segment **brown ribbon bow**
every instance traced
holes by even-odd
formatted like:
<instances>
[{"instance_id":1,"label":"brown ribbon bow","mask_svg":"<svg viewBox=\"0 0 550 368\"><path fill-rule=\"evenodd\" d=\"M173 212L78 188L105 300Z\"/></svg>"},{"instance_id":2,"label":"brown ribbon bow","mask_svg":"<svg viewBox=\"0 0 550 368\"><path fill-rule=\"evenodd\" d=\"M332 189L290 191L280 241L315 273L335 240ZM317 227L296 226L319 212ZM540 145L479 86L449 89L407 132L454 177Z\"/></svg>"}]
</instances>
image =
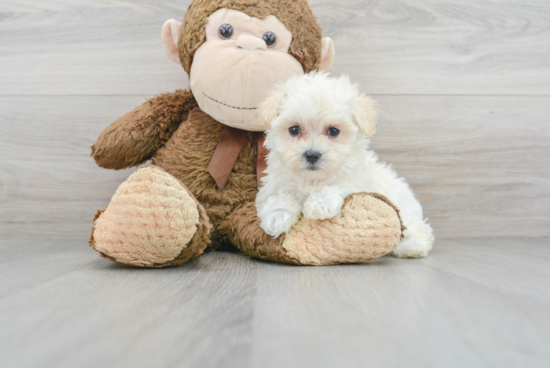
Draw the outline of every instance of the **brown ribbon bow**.
<instances>
[{"instance_id":1,"label":"brown ribbon bow","mask_svg":"<svg viewBox=\"0 0 550 368\"><path fill-rule=\"evenodd\" d=\"M226 126L223 131L220 139L208 168L208 172L212 175L219 189L223 192L233 168L242 149L245 143L248 132L246 131ZM267 150L264 146L265 137L263 133L256 133L257 149L257 186L259 189L261 186L261 178L265 175Z\"/></svg>"}]
</instances>

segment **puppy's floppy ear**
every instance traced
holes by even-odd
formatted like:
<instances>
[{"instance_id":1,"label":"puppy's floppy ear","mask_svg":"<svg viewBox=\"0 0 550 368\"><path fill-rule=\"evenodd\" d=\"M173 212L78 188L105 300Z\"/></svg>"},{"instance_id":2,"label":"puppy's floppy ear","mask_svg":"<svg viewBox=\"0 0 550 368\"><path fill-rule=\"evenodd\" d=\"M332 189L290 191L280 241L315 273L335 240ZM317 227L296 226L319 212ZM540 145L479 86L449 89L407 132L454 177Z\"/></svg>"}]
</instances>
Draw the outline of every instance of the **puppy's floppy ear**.
<instances>
[{"instance_id":1,"label":"puppy's floppy ear","mask_svg":"<svg viewBox=\"0 0 550 368\"><path fill-rule=\"evenodd\" d=\"M268 97L264 102L260 104L259 109L260 119L267 130L271 127L271 123L276 119L279 114L280 110L280 104L282 100L286 94L286 86L284 84L276 86L276 88Z\"/></svg>"},{"instance_id":2,"label":"puppy's floppy ear","mask_svg":"<svg viewBox=\"0 0 550 368\"><path fill-rule=\"evenodd\" d=\"M356 99L355 106L354 120L359 127L362 132L371 137L375 135L376 129L376 125L378 118L378 113L376 109L376 105L374 101L369 97L362 95Z\"/></svg>"}]
</instances>

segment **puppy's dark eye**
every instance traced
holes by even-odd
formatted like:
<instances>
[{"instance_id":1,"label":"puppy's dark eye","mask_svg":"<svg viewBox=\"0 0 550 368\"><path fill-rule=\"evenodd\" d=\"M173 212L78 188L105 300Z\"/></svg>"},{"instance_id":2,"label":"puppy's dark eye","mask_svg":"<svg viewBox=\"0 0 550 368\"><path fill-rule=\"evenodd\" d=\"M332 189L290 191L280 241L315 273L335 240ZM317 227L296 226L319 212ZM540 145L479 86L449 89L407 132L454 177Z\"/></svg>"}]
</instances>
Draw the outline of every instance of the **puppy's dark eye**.
<instances>
[{"instance_id":1,"label":"puppy's dark eye","mask_svg":"<svg viewBox=\"0 0 550 368\"><path fill-rule=\"evenodd\" d=\"M225 24L221 26L219 30L219 34L220 38L225 39L225 40L229 39L233 36L234 32L234 30L232 26L228 24Z\"/></svg>"},{"instance_id":2,"label":"puppy's dark eye","mask_svg":"<svg viewBox=\"0 0 550 368\"><path fill-rule=\"evenodd\" d=\"M268 32L263 35L263 39L266 43L269 48L270 46L270 48L275 46L277 39L276 35L275 34L271 32Z\"/></svg>"},{"instance_id":3,"label":"puppy's dark eye","mask_svg":"<svg viewBox=\"0 0 550 368\"><path fill-rule=\"evenodd\" d=\"M289 129L289 134L292 136L296 136L300 135L301 131L300 127L298 126L294 126L290 128Z\"/></svg>"},{"instance_id":4,"label":"puppy's dark eye","mask_svg":"<svg viewBox=\"0 0 550 368\"><path fill-rule=\"evenodd\" d=\"M340 130L336 128L332 127L327 130L327 134L331 137L336 137L340 134Z\"/></svg>"}]
</instances>

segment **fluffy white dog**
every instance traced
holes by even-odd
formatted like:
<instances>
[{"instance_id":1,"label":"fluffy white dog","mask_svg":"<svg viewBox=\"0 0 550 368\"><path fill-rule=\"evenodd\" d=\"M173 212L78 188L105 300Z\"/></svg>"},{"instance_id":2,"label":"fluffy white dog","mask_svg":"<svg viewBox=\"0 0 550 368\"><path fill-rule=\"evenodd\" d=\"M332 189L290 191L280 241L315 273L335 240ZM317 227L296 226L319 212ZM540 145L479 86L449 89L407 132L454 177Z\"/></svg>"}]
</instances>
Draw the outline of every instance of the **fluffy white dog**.
<instances>
[{"instance_id":1,"label":"fluffy white dog","mask_svg":"<svg viewBox=\"0 0 550 368\"><path fill-rule=\"evenodd\" d=\"M348 194L362 192L375 192L386 196L400 211L402 222L407 228L402 241L392 254L398 257L409 258L425 257L431 249L434 241L431 228L424 219L421 207L405 180L399 177L389 166L379 162L375 153L369 150L369 137L374 135L378 115L371 99L359 93L358 86L351 83L349 77L331 78L327 73L312 73L295 77L279 87L260 107L260 114L267 128L266 147L270 152L267 158L268 168L256 200L256 205L262 229L275 238L289 231L303 212L305 218L323 220L335 217L340 211Z\"/></svg>"}]
</instances>

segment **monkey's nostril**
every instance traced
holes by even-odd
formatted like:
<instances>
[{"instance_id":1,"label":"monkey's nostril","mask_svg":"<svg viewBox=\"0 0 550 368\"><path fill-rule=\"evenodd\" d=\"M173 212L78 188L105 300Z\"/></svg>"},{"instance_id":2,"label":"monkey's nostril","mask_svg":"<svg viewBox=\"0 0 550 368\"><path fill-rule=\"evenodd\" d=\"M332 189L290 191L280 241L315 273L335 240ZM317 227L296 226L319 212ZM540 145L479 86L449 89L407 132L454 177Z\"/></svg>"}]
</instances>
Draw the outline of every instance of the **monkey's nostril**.
<instances>
[{"instance_id":1,"label":"monkey's nostril","mask_svg":"<svg viewBox=\"0 0 550 368\"><path fill-rule=\"evenodd\" d=\"M313 164L317 162L318 162L322 155L320 152L314 151L308 151L304 153L304 156L309 163Z\"/></svg>"}]
</instances>

